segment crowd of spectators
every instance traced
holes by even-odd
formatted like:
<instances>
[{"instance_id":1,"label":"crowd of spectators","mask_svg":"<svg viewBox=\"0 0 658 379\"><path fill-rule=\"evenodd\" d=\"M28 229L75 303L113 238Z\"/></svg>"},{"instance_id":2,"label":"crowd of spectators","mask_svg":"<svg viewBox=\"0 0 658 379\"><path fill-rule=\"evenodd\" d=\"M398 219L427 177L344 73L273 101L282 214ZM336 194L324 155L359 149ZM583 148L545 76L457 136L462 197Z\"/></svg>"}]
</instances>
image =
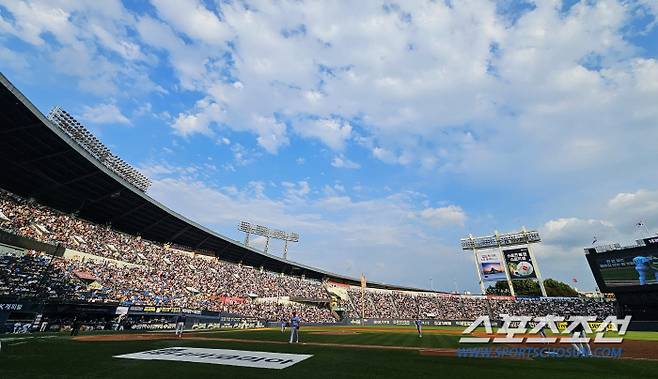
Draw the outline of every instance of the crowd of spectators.
<instances>
[{"instance_id":1,"label":"crowd of spectators","mask_svg":"<svg viewBox=\"0 0 658 379\"><path fill-rule=\"evenodd\" d=\"M47 280L40 280L50 258L39 253L30 253L20 257L8 255L0 257L0 295L34 296L41 291L45 297L93 301L117 302L124 305L155 305L228 312L248 316L278 320L294 311L310 322L334 322L336 316L324 305L318 306L311 302L260 301L265 298L291 297L313 299L328 299L329 295L321 282L270 272L262 269L222 261L215 258L148 241L50 209L7 192L0 189L0 228L46 242L61 243L69 248L107 259L97 260L55 259L49 269ZM410 319L415 317L449 320L471 320L486 314L495 317L502 314L539 316L549 314L590 314L602 317L614 314L614 303L582 298L539 300L513 300L507 298L375 290L367 289L361 298L361 289L354 287L348 291L349 299L346 303L347 317L390 318Z\"/></svg>"},{"instance_id":2,"label":"crowd of spectators","mask_svg":"<svg viewBox=\"0 0 658 379\"><path fill-rule=\"evenodd\" d=\"M69 279L60 272L54 271L48 267L51 257L34 251L30 251L25 254L0 254L0 297L10 296L27 298L38 297L53 299L62 299L69 300L78 298L80 292L86 290L87 286L82 281Z\"/></svg>"},{"instance_id":3,"label":"crowd of spectators","mask_svg":"<svg viewBox=\"0 0 658 379\"><path fill-rule=\"evenodd\" d=\"M79 282L77 275L92 279L98 286L92 291L79 290L66 292L65 297L91 301L115 301L125 305L161 305L238 313L246 316L279 318L295 310L308 321L331 322L336 320L328 308L300 303L282 304L278 302L256 303L255 298L291 297L314 299L328 299L321 282L297 277L287 276L248 266L221 261L215 258L184 251L118 232L106 226L100 226L28 201L7 192L0 191L0 210L7 220L0 220L0 227L17 234L34 238L45 242L60 243L82 252L110 259L104 261L63 259L54 261L51 276L60 282ZM7 293L11 292L25 296L33 292L39 279L31 280L16 265L6 266L7 273L11 273L12 283L2 283ZM34 272L29 275L37 278L38 267L44 267L42 260L47 258L37 254L29 254L19 259L30 264ZM20 289L19 286L31 286L32 292ZM127 266L120 262L132 263Z\"/></svg>"},{"instance_id":4,"label":"crowd of spectators","mask_svg":"<svg viewBox=\"0 0 658 379\"><path fill-rule=\"evenodd\" d=\"M460 295L429 293L413 293L409 292L367 289L363 293L363 301L360 288L353 288L348 291L350 299L348 306L348 316L352 318L358 318L362 315L367 318L406 319L422 318L427 319L454 320L473 320L482 315L488 315L493 318L498 318L502 315L527 316L536 316L556 315L561 316L582 315L595 316L600 319L615 315L615 301L580 297L566 298L515 298L496 296L488 296Z\"/></svg>"}]
</instances>

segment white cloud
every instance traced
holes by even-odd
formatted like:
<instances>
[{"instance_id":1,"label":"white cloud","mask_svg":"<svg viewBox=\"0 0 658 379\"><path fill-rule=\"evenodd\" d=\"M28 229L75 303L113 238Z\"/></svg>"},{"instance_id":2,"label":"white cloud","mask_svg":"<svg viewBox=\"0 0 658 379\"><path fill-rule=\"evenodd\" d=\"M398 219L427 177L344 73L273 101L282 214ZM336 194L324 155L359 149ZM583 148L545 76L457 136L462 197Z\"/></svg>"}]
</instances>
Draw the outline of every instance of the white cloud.
<instances>
[{"instance_id":1,"label":"white cloud","mask_svg":"<svg viewBox=\"0 0 658 379\"><path fill-rule=\"evenodd\" d=\"M221 55L226 51L208 49L208 38L191 30L188 22L161 13L177 42L165 46L183 87L196 89L225 109L224 124L235 130L251 129L261 146L272 154L289 143L285 129L276 122L267 122L268 126L254 127L254 118L289 122L296 134L320 141L334 151L344 151L357 131L371 140L369 148L374 157L391 164L414 165L431 170L438 167L444 172L458 171L473 176L495 176L498 167L522 166L508 174L522 180L533 170L557 185L576 176L587 178L613 161L620 166L652 156L654 149L648 142L639 142L632 155L614 145L633 142L642 134L654 136L658 113L650 100L658 96L653 84L658 71L655 58L638 58L621 32L631 17L631 10L620 2L577 3L564 14L557 2L542 2L512 23L490 3L453 2L406 3L395 11L376 1L364 1L346 11L340 3L318 7L312 3L283 1L275 4L257 3L245 8L239 4L222 4L221 21L214 12L192 3L188 10L207 14L210 36L235 35L232 66L223 66ZM303 32L285 35L281 30L290 30L304 24ZM629 176L647 168L645 164L623 173ZM184 43L173 32L188 35L193 40ZM600 67L588 67L593 60ZM193 62L181 57L194 56Z\"/></svg>"},{"instance_id":2,"label":"white cloud","mask_svg":"<svg viewBox=\"0 0 658 379\"><path fill-rule=\"evenodd\" d=\"M182 39L178 37L170 26L163 22L147 16L138 18L135 27L144 43L155 48L166 51L168 54L170 64L175 71L179 82L184 89L191 90L195 90L203 87L203 82L212 76L206 72L205 62L208 58L205 48L187 45Z\"/></svg>"},{"instance_id":3,"label":"white cloud","mask_svg":"<svg viewBox=\"0 0 658 379\"><path fill-rule=\"evenodd\" d=\"M216 102L209 98L205 98L200 100L196 103L195 110L187 113L180 113L171 125L175 132L182 136L188 136L196 134L201 134L210 136L215 135L210 125L217 124L224 124L227 118L226 111ZM286 134L287 128L285 123L279 121L272 117L265 117L253 113L251 118L243 117L245 123L235 130L246 131L257 134L257 143L266 151L272 154L276 154L279 148L288 144L289 140Z\"/></svg>"},{"instance_id":4,"label":"white cloud","mask_svg":"<svg viewBox=\"0 0 658 379\"><path fill-rule=\"evenodd\" d=\"M282 122L278 121L272 117L254 116L252 124L258 135L257 140L258 144L268 152L273 154L277 153L279 148L288 144L289 140L286 134L287 126Z\"/></svg>"},{"instance_id":5,"label":"white cloud","mask_svg":"<svg viewBox=\"0 0 658 379\"><path fill-rule=\"evenodd\" d=\"M286 182L282 182L281 185L285 190L286 198L289 200L300 200L306 197L311 191L309 183L306 181L300 181L296 183Z\"/></svg>"},{"instance_id":6,"label":"white cloud","mask_svg":"<svg viewBox=\"0 0 658 379\"><path fill-rule=\"evenodd\" d=\"M337 156L332 160L331 164L333 167L340 168L353 169L357 169L361 167L358 163L352 161L342 156Z\"/></svg>"},{"instance_id":7,"label":"white cloud","mask_svg":"<svg viewBox=\"0 0 658 379\"><path fill-rule=\"evenodd\" d=\"M153 0L152 3L161 18L191 38L197 39L209 45L221 46L230 36L228 28L220 20L218 15L209 10L202 4L198 1L192 0Z\"/></svg>"},{"instance_id":8,"label":"white cloud","mask_svg":"<svg viewBox=\"0 0 658 379\"><path fill-rule=\"evenodd\" d=\"M384 148L378 147L373 147L372 152L373 156L385 162L390 163L394 163L398 160L397 159L394 154L390 151Z\"/></svg>"},{"instance_id":9,"label":"white cloud","mask_svg":"<svg viewBox=\"0 0 658 379\"><path fill-rule=\"evenodd\" d=\"M466 214L461 207L453 205L448 205L450 206L435 208L426 208L419 212L420 217L424 219L428 223L433 226L437 227L454 225L463 226L466 219Z\"/></svg>"},{"instance_id":10,"label":"white cloud","mask_svg":"<svg viewBox=\"0 0 658 379\"><path fill-rule=\"evenodd\" d=\"M180 114L172 125L172 127L179 135L186 136L198 133L209 135L213 135L209 127L209 123L202 115L184 114Z\"/></svg>"},{"instance_id":11,"label":"white cloud","mask_svg":"<svg viewBox=\"0 0 658 379\"><path fill-rule=\"evenodd\" d=\"M0 60L5 65L9 67L14 70L20 71L25 70L30 66L27 60L24 56L13 51L0 46Z\"/></svg>"},{"instance_id":12,"label":"white cloud","mask_svg":"<svg viewBox=\"0 0 658 379\"><path fill-rule=\"evenodd\" d=\"M658 211L658 191L650 191L642 189L632 193L619 193L609 200L608 205L611 209L618 210L636 210L640 209L644 210L648 213Z\"/></svg>"},{"instance_id":13,"label":"white cloud","mask_svg":"<svg viewBox=\"0 0 658 379\"><path fill-rule=\"evenodd\" d=\"M63 43L73 43L76 39L76 28L68 22L70 14L65 10L59 7L48 6L46 2L35 1L23 2L3 1L2 4L13 16L14 22L4 19L4 29L29 43L40 46L46 44L42 36L47 33L52 33L53 36Z\"/></svg>"},{"instance_id":14,"label":"white cloud","mask_svg":"<svg viewBox=\"0 0 658 379\"><path fill-rule=\"evenodd\" d=\"M614 225L607 221L592 219L581 219L573 217L569 218L561 218L549 221L545 223L541 230L542 237L545 243L552 245L565 246L569 247L576 246L584 247L592 243L596 237L597 243L601 244L608 240L617 236Z\"/></svg>"},{"instance_id":15,"label":"white cloud","mask_svg":"<svg viewBox=\"0 0 658 379\"><path fill-rule=\"evenodd\" d=\"M318 139L329 147L334 150L343 150L345 146L345 142L350 138L352 130L351 126L347 121L336 119L320 119L316 120L311 120L295 123L295 130L301 135L308 138L314 138Z\"/></svg>"},{"instance_id":16,"label":"white cloud","mask_svg":"<svg viewBox=\"0 0 658 379\"><path fill-rule=\"evenodd\" d=\"M658 191L641 189L635 192L625 193L619 193L608 201L609 216L615 220L619 229L627 233L638 233L637 223L643 223L651 233L658 233ZM640 231L644 232L646 231L643 226Z\"/></svg>"},{"instance_id":17,"label":"white cloud","mask_svg":"<svg viewBox=\"0 0 658 379\"><path fill-rule=\"evenodd\" d=\"M11 15L11 19L0 13L0 33L4 32L24 41L37 49L34 57L52 66L56 72L76 79L79 87L83 91L97 95L122 95L121 89L130 89L124 93L136 94L164 90L152 82L146 73L146 68L142 63L153 59L144 54L138 41L131 41L130 30L134 19L123 6L120 1L113 0L93 2L29 0L20 2L4 1L0 2Z\"/></svg>"},{"instance_id":18,"label":"white cloud","mask_svg":"<svg viewBox=\"0 0 658 379\"><path fill-rule=\"evenodd\" d=\"M345 274L366 272L370 279L422 286L427 286L425 278L420 282L408 276L408 272L415 272L414 277L435 277L437 285L452 287L456 275L472 275L471 266L462 261L462 255L455 254L436 237L434 222L459 228L464 218L462 209L454 205L429 211L419 204L423 197L416 194L403 192L368 200L355 200L344 193L345 188L339 184L332 186L331 191L318 191L306 180L279 183L283 191L279 197L272 196L263 182L253 182L241 188L237 187L213 188L195 177L204 170L177 169L163 163L151 169L143 166L142 170L152 174L153 184L149 192L153 197L194 220L236 239L242 239L234 228L237 222L243 219L281 229L301 233L301 243L290 246L290 256L295 260ZM272 253L277 254L281 247L273 244ZM429 219L417 216L424 212ZM419 268L418 261L428 263ZM450 269L446 262L455 263ZM344 263L348 261L355 262L350 266ZM438 275L444 276L444 281L439 280Z\"/></svg>"},{"instance_id":19,"label":"white cloud","mask_svg":"<svg viewBox=\"0 0 658 379\"><path fill-rule=\"evenodd\" d=\"M116 105L111 103L107 103L105 104L99 104L95 106L87 106L83 107L83 111L80 116L81 120L87 121L94 124L120 124L129 125L131 124L130 120L126 117Z\"/></svg>"},{"instance_id":20,"label":"white cloud","mask_svg":"<svg viewBox=\"0 0 658 379\"><path fill-rule=\"evenodd\" d=\"M147 91L159 91L145 73L144 65L171 66L181 88L222 109L222 118L200 116L198 106L188 104L175 128L180 134L201 133L211 136L212 122L218 122L235 131L250 131L265 151L275 154L290 142L286 125L302 138L317 140L339 153L360 137L369 138L368 148L376 158L390 164L414 165L427 170L456 171L475 177L496 176L496 167L521 165L508 174L523 180L529 171L539 172L550 182L570 181L572 176L589 177L613 162L621 168L640 161L629 170L618 170L628 177L648 169L652 156L658 111L653 103L658 94L658 64L654 56L639 57L638 50L623 33L643 14L657 14L653 1L630 3L622 1L578 2L564 12L560 2L537 2L535 7L520 14L513 22L491 2L410 2L394 7L372 0L346 5L340 2L323 5L295 1L210 4L196 0L153 0L155 16L133 14L117 2L33 1L4 3L11 17L2 15L0 30L40 47L49 35L58 42L44 50L59 71L79 78L80 88L96 94L117 94L127 85ZM633 153L614 147L634 143Z\"/></svg>"}]
</instances>

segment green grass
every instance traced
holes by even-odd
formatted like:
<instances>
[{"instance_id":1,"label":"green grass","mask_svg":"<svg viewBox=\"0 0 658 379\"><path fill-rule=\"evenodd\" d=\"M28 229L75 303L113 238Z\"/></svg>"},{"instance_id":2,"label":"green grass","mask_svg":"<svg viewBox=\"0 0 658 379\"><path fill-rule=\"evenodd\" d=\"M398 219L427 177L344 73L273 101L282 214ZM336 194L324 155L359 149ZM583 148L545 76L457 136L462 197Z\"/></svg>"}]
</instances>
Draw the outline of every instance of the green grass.
<instances>
[{"instance_id":1,"label":"green grass","mask_svg":"<svg viewBox=\"0 0 658 379\"><path fill-rule=\"evenodd\" d=\"M394 346L412 347L435 348L447 347L454 348L458 346L459 335L455 335L428 333L424 333L423 338L419 338L416 333L404 333L394 330L390 333L371 331L363 331L353 334L337 335L317 334L315 333L326 331L337 331L333 329L307 327L309 328L302 328L300 342L369 345ZM284 334L277 330L237 331L230 330L228 331L204 333L199 334L204 337L231 338L270 341L286 341L290 337L288 328Z\"/></svg>"},{"instance_id":2,"label":"green grass","mask_svg":"<svg viewBox=\"0 0 658 379\"><path fill-rule=\"evenodd\" d=\"M658 341L658 332L646 331L628 331L624 337L624 339L632 340L653 341ZM614 333L610 335L610 336L615 337Z\"/></svg>"},{"instance_id":3,"label":"green grass","mask_svg":"<svg viewBox=\"0 0 658 379\"><path fill-rule=\"evenodd\" d=\"M70 377L103 378L115 377L124 379L141 377L198 378L204 377L247 378L373 378L474 378L509 378L515 376L533 378L643 378L656 377L658 362L614 360L581 360L577 359L547 360L464 359L451 357L424 356L413 350L387 350L322 346L240 342L176 340L104 342L88 342L74 341L63 334L48 338L33 338L4 342L0 358L0 378L66 378ZM118 359L114 355L169 347L180 346L312 354L315 356L281 371L196 363ZM311 334L316 328L307 327L302 330L300 340L306 342L396 346L443 347L455 347L459 336L425 333L422 340L413 333L402 333L395 327L390 332L368 331L349 335L325 335ZM275 330L241 331L228 330L198 334L204 337L233 338L266 341L285 341L288 335ZM643 339L656 339L656 333L632 332Z\"/></svg>"},{"instance_id":4,"label":"green grass","mask_svg":"<svg viewBox=\"0 0 658 379\"><path fill-rule=\"evenodd\" d=\"M617 268L608 268L601 270L602 277L606 280L638 280L638 274L634 267L621 267Z\"/></svg>"}]
</instances>

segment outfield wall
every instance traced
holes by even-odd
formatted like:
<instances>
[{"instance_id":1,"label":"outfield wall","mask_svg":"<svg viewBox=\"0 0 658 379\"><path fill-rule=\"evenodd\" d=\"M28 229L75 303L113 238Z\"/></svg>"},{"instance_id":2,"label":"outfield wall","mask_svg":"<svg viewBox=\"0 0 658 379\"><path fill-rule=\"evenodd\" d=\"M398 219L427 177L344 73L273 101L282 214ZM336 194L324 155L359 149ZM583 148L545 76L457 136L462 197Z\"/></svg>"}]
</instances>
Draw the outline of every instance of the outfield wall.
<instances>
[{"instance_id":1,"label":"outfield wall","mask_svg":"<svg viewBox=\"0 0 658 379\"><path fill-rule=\"evenodd\" d=\"M344 323L348 325L365 326L415 326L415 320L409 319L381 319L365 318L363 319L346 319ZM446 320L426 319L422 319L421 322L423 326L468 326L474 321L470 320Z\"/></svg>"}]
</instances>

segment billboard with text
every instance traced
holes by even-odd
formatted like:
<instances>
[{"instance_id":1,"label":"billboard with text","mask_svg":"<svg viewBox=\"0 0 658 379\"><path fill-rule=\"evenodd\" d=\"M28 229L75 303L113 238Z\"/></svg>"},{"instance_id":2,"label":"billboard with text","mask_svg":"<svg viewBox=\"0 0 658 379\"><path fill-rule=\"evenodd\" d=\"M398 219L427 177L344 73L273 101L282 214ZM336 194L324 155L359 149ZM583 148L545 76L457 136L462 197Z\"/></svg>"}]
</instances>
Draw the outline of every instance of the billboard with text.
<instances>
[{"instance_id":1,"label":"billboard with text","mask_svg":"<svg viewBox=\"0 0 658 379\"><path fill-rule=\"evenodd\" d=\"M503 264L497 251L483 251L477 253L479 269L480 269L481 275L484 281L493 281L506 280L506 277Z\"/></svg>"},{"instance_id":2,"label":"billboard with text","mask_svg":"<svg viewBox=\"0 0 658 379\"><path fill-rule=\"evenodd\" d=\"M527 246L522 248L503 250L503 255L509 271L510 277L512 280L525 279L536 279L536 271L534 263L531 258Z\"/></svg>"}]
</instances>

